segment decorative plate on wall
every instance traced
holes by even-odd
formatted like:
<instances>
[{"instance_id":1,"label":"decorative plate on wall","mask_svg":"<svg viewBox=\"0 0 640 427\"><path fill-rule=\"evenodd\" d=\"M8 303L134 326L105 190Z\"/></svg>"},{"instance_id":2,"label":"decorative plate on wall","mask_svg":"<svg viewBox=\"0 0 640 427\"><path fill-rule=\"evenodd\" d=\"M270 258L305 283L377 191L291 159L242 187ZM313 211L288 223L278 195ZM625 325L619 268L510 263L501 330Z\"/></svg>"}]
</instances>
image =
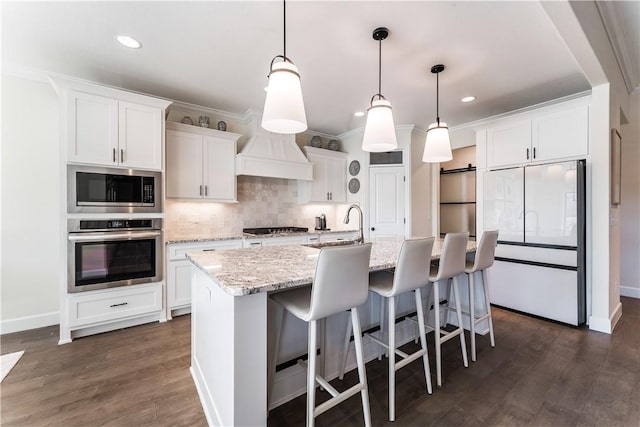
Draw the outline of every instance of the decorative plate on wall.
<instances>
[{"instance_id":1,"label":"decorative plate on wall","mask_svg":"<svg viewBox=\"0 0 640 427\"><path fill-rule=\"evenodd\" d=\"M348 186L348 188L350 192L350 193L354 194L358 192L360 188L360 183L358 179L357 178L353 178L349 181Z\"/></svg>"},{"instance_id":2,"label":"decorative plate on wall","mask_svg":"<svg viewBox=\"0 0 640 427\"><path fill-rule=\"evenodd\" d=\"M359 173L360 169L360 165L359 161L355 160L354 160L350 163L349 168L349 172L352 176L356 176Z\"/></svg>"}]
</instances>

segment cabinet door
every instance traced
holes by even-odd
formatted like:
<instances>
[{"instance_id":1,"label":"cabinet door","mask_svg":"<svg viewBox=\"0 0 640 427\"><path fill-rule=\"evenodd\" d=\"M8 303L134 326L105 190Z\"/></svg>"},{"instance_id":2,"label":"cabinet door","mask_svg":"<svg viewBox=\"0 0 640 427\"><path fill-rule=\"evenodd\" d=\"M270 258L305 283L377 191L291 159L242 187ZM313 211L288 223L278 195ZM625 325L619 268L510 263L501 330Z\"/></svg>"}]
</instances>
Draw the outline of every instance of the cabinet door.
<instances>
[{"instance_id":1,"label":"cabinet door","mask_svg":"<svg viewBox=\"0 0 640 427\"><path fill-rule=\"evenodd\" d=\"M203 186L203 162L202 155L203 149L202 136L173 130L167 130L167 178L166 176L167 197L182 198L201 198L204 193Z\"/></svg>"},{"instance_id":2,"label":"cabinet door","mask_svg":"<svg viewBox=\"0 0 640 427\"><path fill-rule=\"evenodd\" d=\"M337 202L346 202L346 174L347 164L346 159L332 159L328 162L329 170L328 177L329 183L330 201Z\"/></svg>"},{"instance_id":3,"label":"cabinet door","mask_svg":"<svg viewBox=\"0 0 640 427\"><path fill-rule=\"evenodd\" d=\"M167 275L167 290L168 304L170 309L176 308L188 305L191 303L191 271L193 264L189 261L173 261L168 264Z\"/></svg>"},{"instance_id":4,"label":"cabinet door","mask_svg":"<svg viewBox=\"0 0 640 427\"><path fill-rule=\"evenodd\" d=\"M588 106L580 106L571 109L555 112L533 119L532 125L533 145L534 152L533 153L533 160L553 160L581 156L586 156L588 153Z\"/></svg>"},{"instance_id":5,"label":"cabinet door","mask_svg":"<svg viewBox=\"0 0 640 427\"><path fill-rule=\"evenodd\" d=\"M529 163L532 157L531 148L531 120L525 120L506 123L497 127L489 129L487 133L487 165L489 168L514 165Z\"/></svg>"},{"instance_id":6,"label":"cabinet door","mask_svg":"<svg viewBox=\"0 0 640 427\"><path fill-rule=\"evenodd\" d=\"M309 154L308 157L309 161L313 164L313 181L309 183L309 202L324 202L328 201L328 194L329 190L328 185L328 161L330 160L323 156Z\"/></svg>"},{"instance_id":7,"label":"cabinet door","mask_svg":"<svg viewBox=\"0 0 640 427\"><path fill-rule=\"evenodd\" d=\"M116 153L118 141L118 102L110 98L73 91L69 92L69 110L67 126L69 130L68 151L68 161L73 162L113 166L117 164L117 157Z\"/></svg>"},{"instance_id":8,"label":"cabinet door","mask_svg":"<svg viewBox=\"0 0 640 427\"><path fill-rule=\"evenodd\" d=\"M204 167L204 197L208 199L231 201L236 201L236 186L235 163L236 147L235 142L226 140L220 138L204 136L204 151L203 155Z\"/></svg>"},{"instance_id":9,"label":"cabinet door","mask_svg":"<svg viewBox=\"0 0 640 427\"><path fill-rule=\"evenodd\" d=\"M119 161L121 166L136 168L162 170L162 109L124 102L119 102Z\"/></svg>"}]
</instances>

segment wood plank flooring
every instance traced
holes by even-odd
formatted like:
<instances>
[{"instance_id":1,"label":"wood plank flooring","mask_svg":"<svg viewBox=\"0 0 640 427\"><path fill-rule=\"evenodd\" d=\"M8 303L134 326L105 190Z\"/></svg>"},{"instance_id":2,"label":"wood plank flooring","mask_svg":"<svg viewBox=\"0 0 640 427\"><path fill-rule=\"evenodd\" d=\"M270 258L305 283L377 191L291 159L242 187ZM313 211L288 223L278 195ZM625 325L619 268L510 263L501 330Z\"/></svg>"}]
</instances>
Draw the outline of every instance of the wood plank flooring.
<instances>
[{"instance_id":1,"label":"wood plank flooring","mask_svg":"<svg viewBox=\"0 0 640 427\"><path fill-rule=\"evenodd\" d=\"M477 362L464 369L456 340L446 343L443 352L443 386L430 396L426 394L421 362L417 361L397 373L396 423L387 422L387 362L372 361L367 366L373 424L401 426L640 426L640 300L623 298L623 316L612 335L572 328L494 308L496 348L490 348L488 337L479 337ZM5 335L0 338L2 354L25 350L24 356L0 386L0 425L8 426L205 426L206 421L190 376L190 316L183 316L163 324L151 324L79 339L70 344L57 346L57 326ZM361 426L363 421L359 397L354 397L317 418L317 426ZM272 410L267 423L272 427L305 425L305 395ZM355 372L350 372L343 382L333 381L337 388L343 389L357 381ZM433 335L429 334L432 373L435 373ZM328 398L325 392L319 392L319 401Z\"/></svg>"}]
</instances>

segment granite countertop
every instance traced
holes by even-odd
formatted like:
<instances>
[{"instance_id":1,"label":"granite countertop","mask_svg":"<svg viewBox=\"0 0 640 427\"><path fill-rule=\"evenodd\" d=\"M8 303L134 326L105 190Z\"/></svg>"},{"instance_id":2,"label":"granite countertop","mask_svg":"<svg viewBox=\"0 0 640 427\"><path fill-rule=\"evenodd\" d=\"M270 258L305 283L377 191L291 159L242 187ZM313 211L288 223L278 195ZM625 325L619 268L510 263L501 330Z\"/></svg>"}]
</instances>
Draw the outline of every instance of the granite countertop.
<instances>
[{"instance_id":1,"label":"granite countertop","mask_svg":"<svg viewBox=\"0 0 640 427\"><path fill-rule=\"evenodd\" d=\"M166 244L194 243L215 241L232 240L238 239L239 240L243 239L242 233L238 234L218 234L211 236L202 235L202 233L191 235L182 233L178 235L168 234L166 238Z\"/></svg>"},{"instance_id":2,"label":"granite countertop","mask_svg":"<svg viewBox=\"0 0 640 427\"><path fill-rule=\"evenodd\" d=\"M196 243L201 242L205 242L251 238L268 238L287 237L305 235L327 235L340 233L359 232L359 230L314 230L306 232L276 233L274 234L254 234L246 233L230 234L202 235L201 233L195 234L191 234L179 233L175 234L171 233L167 233L166 244Z\"/></svg>"},{"instance_id":3,"label":"granite countertop","mask_svg":"<svg viewBox=\"0 0 640 427\"><path fill-rule=\"evenodd\" d=\"M310 284L314 274L319 249L303 246L292 245L286 246L265 247L256 249L236 249L213 252L187 254L187 258L196 266L211 277L224 291L233 296L240 296L262 292L267 292ZM394 268L404 238L383 238L373 244L370 262L370 271L376 271ZM431 259L439 259L442 248L442 240L438 239L434 245ZM467 248L468 253L475 251L476 241L469 241Z\"/></svg>"}]
</instances>

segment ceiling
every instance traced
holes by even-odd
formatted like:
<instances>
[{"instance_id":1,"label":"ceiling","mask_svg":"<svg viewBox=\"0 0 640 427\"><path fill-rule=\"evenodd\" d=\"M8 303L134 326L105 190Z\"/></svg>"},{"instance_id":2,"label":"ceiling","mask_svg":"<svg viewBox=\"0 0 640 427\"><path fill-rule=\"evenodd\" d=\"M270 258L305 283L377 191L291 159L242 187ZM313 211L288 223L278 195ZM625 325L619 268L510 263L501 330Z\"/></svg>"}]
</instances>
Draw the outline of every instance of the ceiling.
<instances>
[{"instance_id":1,"label":"ceiling","mask_svg":"<svg viewBox=\"0 0 640 427\"><path fill-rule=\"evenodd\" d=\"M309 129L335 135L363 126L365 117L357 118L352 113L365 110L373 94L377 93L378 43L372 39L372 31L379 26L388 26L391 35L382 43L382 93L392 104L396 124L415 124L424 128L435 119L435 76L429 72L431 66L442 62L447 68L440 76L440 117L453 126L589 89L589 84L538 2L465 2L291 1L287 3L287 54L300 69ZM262 109L270 60L282 52L282 2L225 2L2 2L2 64L41 69L149 94L241 114L251 108ZM143 43L143 49L130 50L114 41L118 34L132 35ZM459 100L466 95L476 95L477 101L463 105Z\"/></svg>"}]
</instances>

